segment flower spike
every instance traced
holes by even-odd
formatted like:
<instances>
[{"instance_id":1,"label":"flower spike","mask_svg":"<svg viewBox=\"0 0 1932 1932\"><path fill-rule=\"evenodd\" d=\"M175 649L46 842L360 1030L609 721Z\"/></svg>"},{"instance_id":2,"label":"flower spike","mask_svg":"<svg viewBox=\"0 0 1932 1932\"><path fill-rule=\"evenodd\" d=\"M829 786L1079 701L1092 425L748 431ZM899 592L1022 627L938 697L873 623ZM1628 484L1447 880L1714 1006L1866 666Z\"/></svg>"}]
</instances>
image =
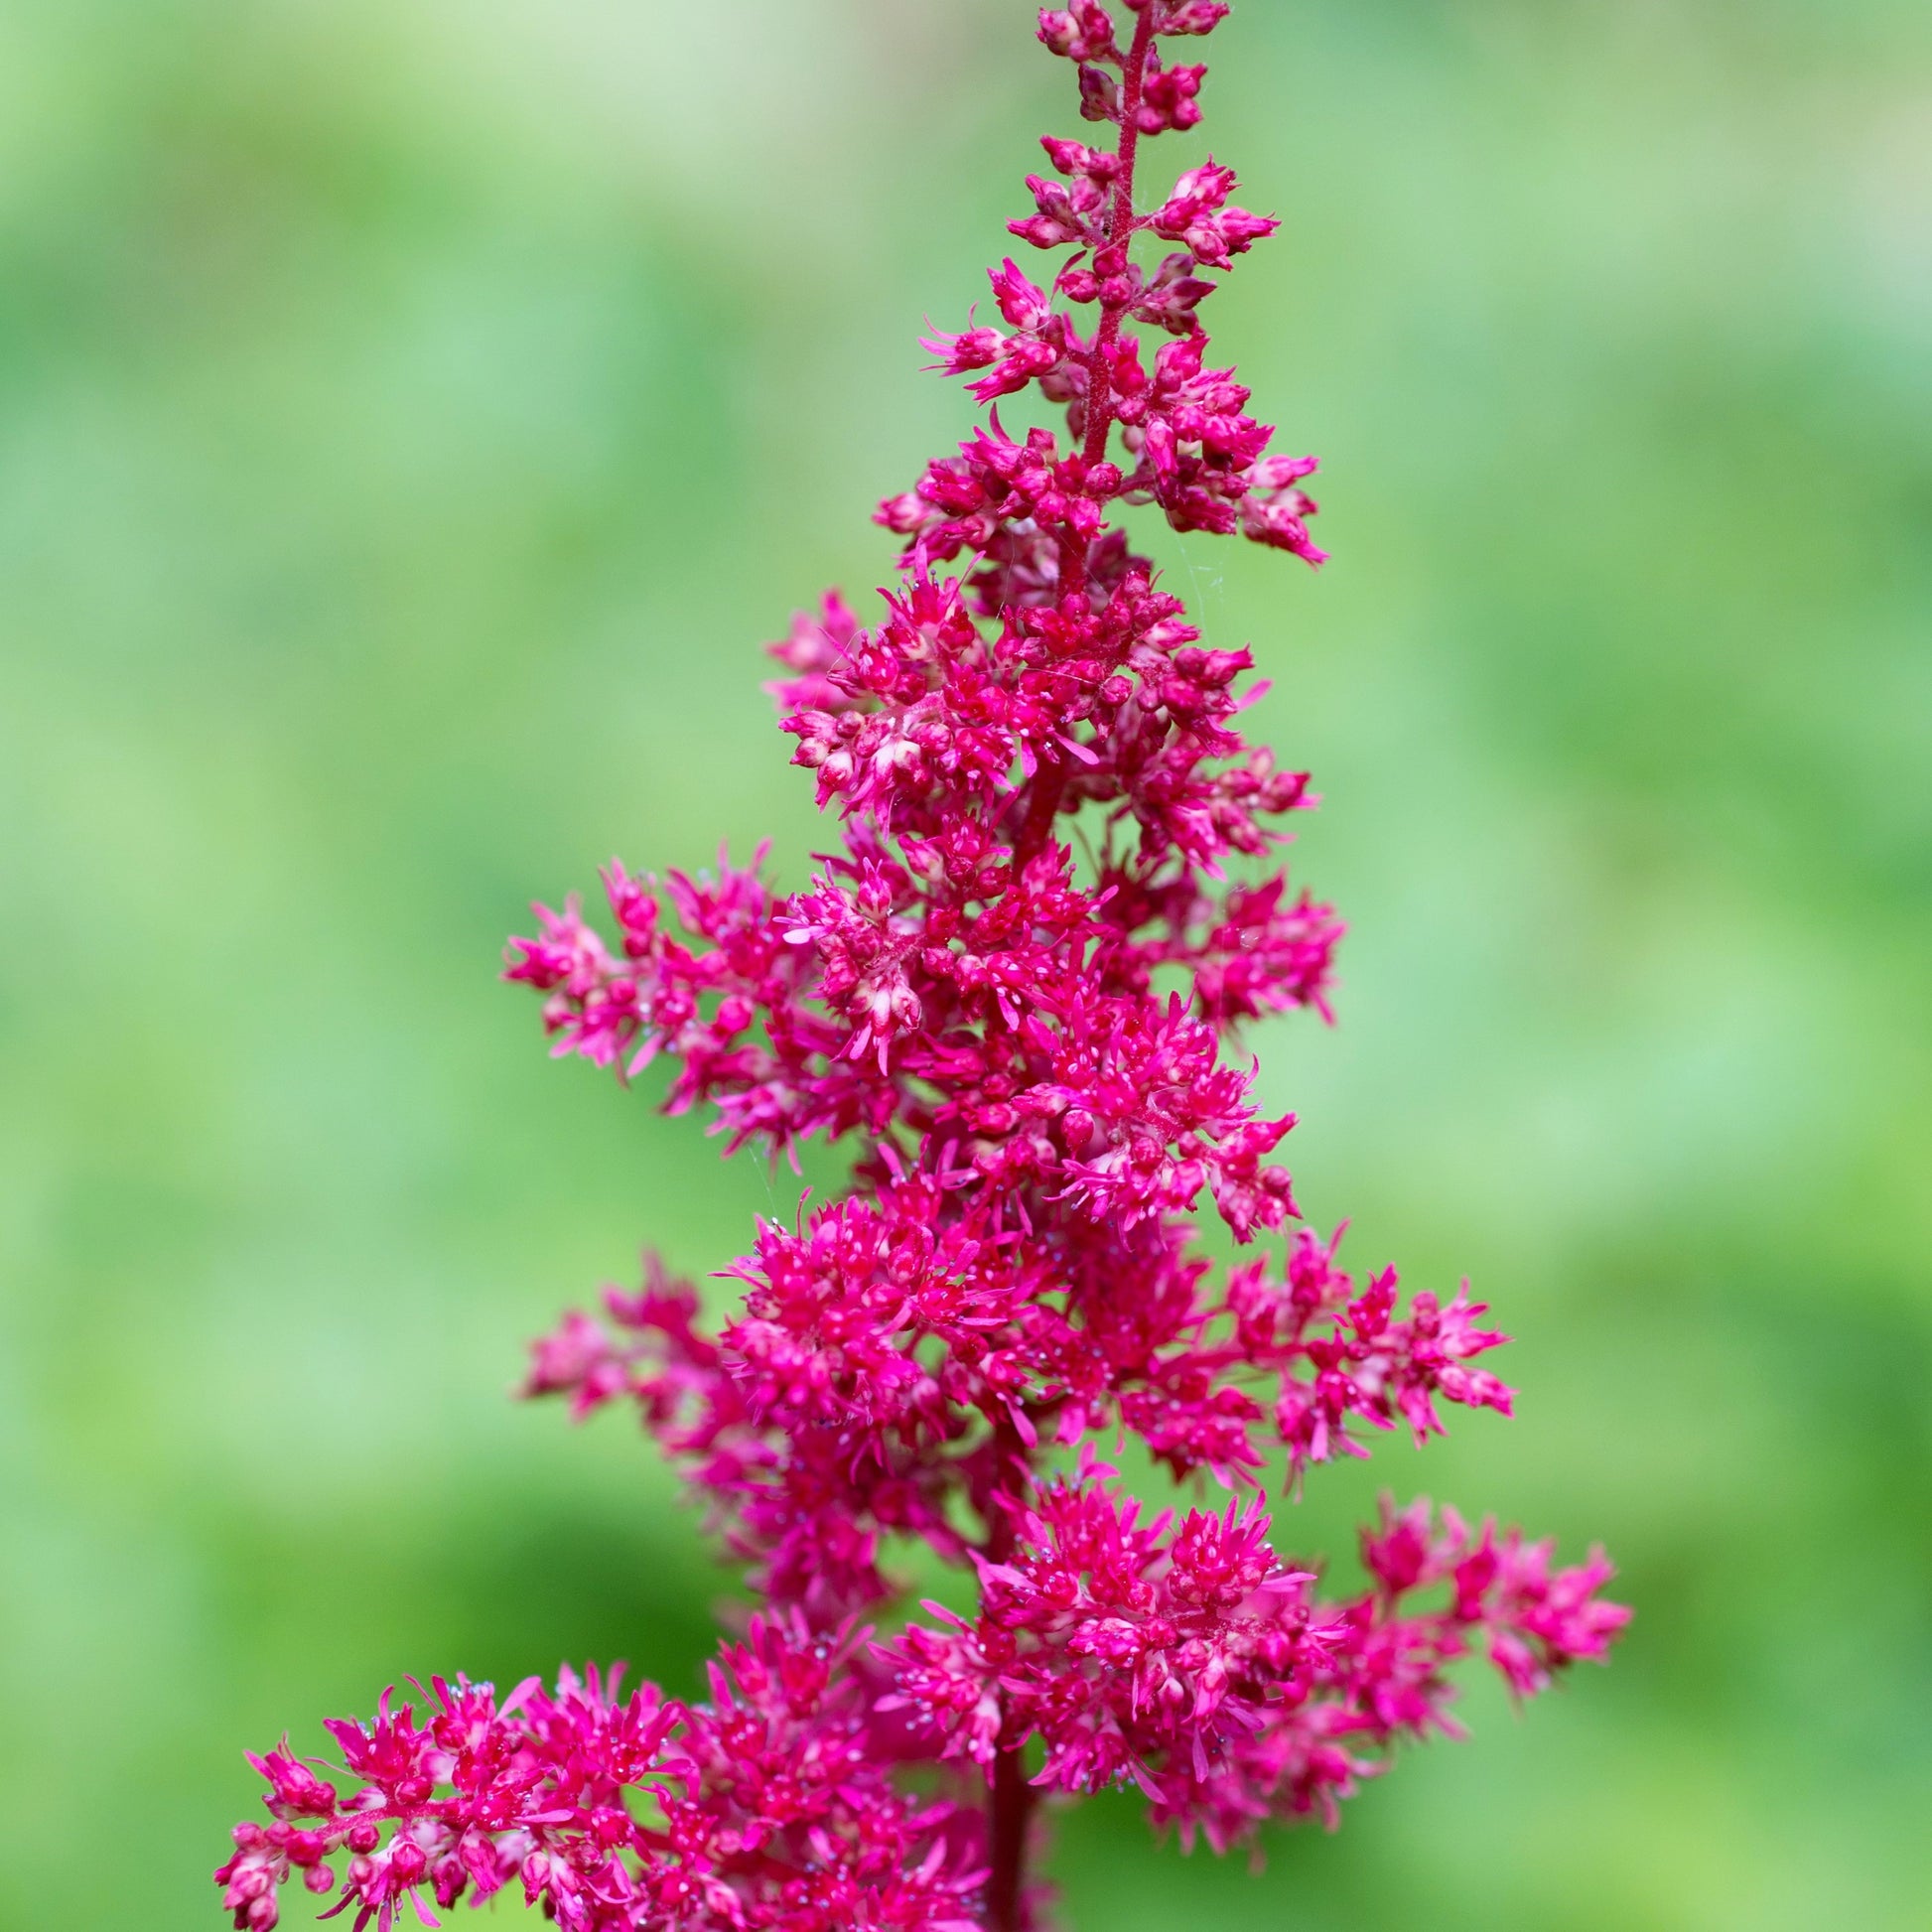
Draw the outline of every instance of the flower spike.
<instances>
[{"instance_id":1,"label":"flower spike","mask_svg":"<svg viewBox=\"0 0 1932 1932\"><path fill-rule=\"evenodd\" d=\"M513 1888L571 1932L1045 1932L1037 1801L1134 1785L1156 1823L1220 1851L1338 1807L1406 1741L1454 1732L1452 1670L1484 1656L1519 1699L1605 1652L1629 1613L1603 1596L1611 1568L1445 1511L1387 1503L1361 1540L1367 1587L1337 1597L1276 1547L1277 1510L1318 1466L1392 1438L1423 1447L1455 1411L1511 1412L1485 1305L1343 1269L1338 1242L1304 1225L1284 1152L1296 1120L1259 1105L1250 1030L1294 1011L1331 1021L1340 917L1279 863L1311 783L1238 729L1260 689L1247 648L1210 648L1141 544L1147 526L1240 536L1317 566L1311 457L1281 446L1202 328L1201 305L1279 223L1237 205L1235 174L1211 157L1148 194L1149 143L1201 119L1205 68L1173 57L1226 21L1226 0L1080 0L1039 14L1038 40L1076 69L1082 135L1050 137L1010 231L1036 252L991 268L992 310L922 344L940 374L964 380L984 419L875 512L901 554L870 621L834 592L771 646L781 727L827 817L832 848L794 891L765 878L766 853L696 876L607 869L602 929L571 895L511 944L504 977L538 993L551 1049L632 1078L662 1064L666 1107L775 1161L815 1139L852 1149L849 1190L759 1228L726 1275L743 1297L721 1323L659 1264L534 1344L524 1394L562 1398L578 1420L624 1404L670 1459L761 1604L692 1703L588 1670L503 1697L461 1678L330 1729L341 1772L278 1748L257 1758L269 1820L241 1825L216 1882L240 1932L267 1932L293 1876L376 1932ZM907 1602L900 1554L915 1545L957 1572L967 1612ZM1152 1508L1119 1473L1128 1445L1191 1506ZM1228 1266L1198 1229L1208 1215L1247 1253Z\"/></svg>"}]
</instances>

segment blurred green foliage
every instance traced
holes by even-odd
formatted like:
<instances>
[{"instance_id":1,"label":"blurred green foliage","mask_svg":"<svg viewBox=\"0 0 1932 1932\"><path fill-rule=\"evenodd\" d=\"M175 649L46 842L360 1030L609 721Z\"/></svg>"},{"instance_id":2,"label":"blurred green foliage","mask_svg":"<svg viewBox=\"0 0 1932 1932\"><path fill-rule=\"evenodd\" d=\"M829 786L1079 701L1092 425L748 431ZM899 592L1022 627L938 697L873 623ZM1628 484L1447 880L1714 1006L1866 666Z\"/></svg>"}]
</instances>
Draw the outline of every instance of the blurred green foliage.
<instances>
[{"instance_id":1,"label":"blurred green foliage","mask_svg":"<svg viewBox=\"0 0 1932 1932\"><path fill-rule=\"evenodd\" d=\"M655 1241L684 1269L715 1268L797 1192L583 1069L545 1066L529 1002L491 980L502 932L606 859L690 864L771 832L781 877L800 878L814 824L759 690L759 643L830 581L859 594L890 571L867 507L967 427L963 399L917 370L920 318L955 323L978 294L1039 130L1070 125L1063 71L1031 49L1024 0L15 0L0 17L0 1923L174 1932L216 1922L206 1874L256 1787L238 1754L439 1668L511 1679L590 1653L690 1684L725 1578L624 1423L583 1431L503 1400L525 1336ZM1340 1838L1283 1837L1262 1879L1149 1843L1130 1803L1082 1811L1060 1839L1071 1926L1714 1932L1925 1926L1932 1764L1932 13L1906 0L1248 0L1219 41L1208 133L1286 229L1213 305L1213 327L1292 445L1323 454L1329 569L1149 533L1219 643L1252 640L1277 685L1260 726L1326 793L1299 862L1352 918L1339 1030L1288 1027L1259 1040L1312 1218L1354 1217L1353 1252L1440 1287L1466 1269L1512 1328L1523 1415L1313 1482L1293 1541L1335 1553L1382 1482L1613 1548L1640 1617L1618 1659L1517 1721L1486 1688L1470 1696L1474 1742L1423 1752L1357 1801Z\"/></svg>"}]
</instances>

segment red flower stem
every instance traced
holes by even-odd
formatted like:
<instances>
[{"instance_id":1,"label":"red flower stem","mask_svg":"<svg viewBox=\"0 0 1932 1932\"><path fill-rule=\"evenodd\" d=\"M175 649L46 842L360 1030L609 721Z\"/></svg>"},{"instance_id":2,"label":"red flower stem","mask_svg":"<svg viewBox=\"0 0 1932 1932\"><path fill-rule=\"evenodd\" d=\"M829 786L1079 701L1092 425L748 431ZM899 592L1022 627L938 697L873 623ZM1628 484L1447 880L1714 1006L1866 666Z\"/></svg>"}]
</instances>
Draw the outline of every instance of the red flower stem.
<instances>
[{"instance_id":1,"label":"red flower stem","mask_svg":"<svg viewBox=\"0 0 1932 1932\"><path fill-rule=\"evenodd\" d=\"M1024 1922L1022 1908L1030 1822L1038 1795L1026 1776L1021 1742L1001 1745L995 1759L988 1805L989 1836L988 1932L1020 1932ZM1030 1500L1033 1478L1032 1460L1015 1425L1008 1419L997 1424L994 1434L996 1484L1010 1494L1012 1506L1002 1508L996 1499L990 1509L986 1543L986 1558L995 1563L1006 1562L1017 1543L1017 1511Z\"/></svg>"},{"instance_id":2,"label":"red flower stem","mask_svg":"<svg viewBox=\"0 0 1932 1932\"><path fill-rule=\"evenodd\" d=\"M1120 165L1115 181L1105 252L1124 254L1135 223L1134 188L1146 68L1153 48L1155 9L1148 5L1138 16L1134 37L1124 63L1124 81L1117 155ZM1117 341L1129 302L1103 299L1101 319L1088 360L1087 420L1083 456L1090 467L1104 458L1113 419L1113 390L1107 371L1110 351ZM1046 752L1035 777L1016 846L1016 871L1023 868L1044 845L1063 798L1067 777L1065 759ZM1089 590L1084 549L1075 560L1064 543L1061 552L1061 594L1085 597Z\"/></svg>"},{"instance_id":3,"label":"red flower stem","mask_svg":"<svg viewBox=\"0 0 1932 1932\"><path fill-rule=\"evenodd\" d=\"M1115 273L1125 268L1124 252L1134 224L1134 184L1145 73L1154 39L1154 7L1148 6L1138 16L1134 38L1124 66L1124 86L1118 154L1120 165L1115 184L1106 252L1124 256ZM1112 422L1113 393L1106 372L1110 351L1117 340L1128 302L1103 299L1100 325L1088 359L1089 387L1084 455L1090 466L1103 458Z\"/></svg>"},{"instance_id":4,"label":"red flower stem","mask_svg":"<svg viewBox=\"0 0 1932 1932\"><path fill-rule=\"evenodd\" d=\"M1052 753L1043 753L1029 795L1027 812L1016 843L1015 869L1020 872L1043 847L1063 797L1067 775L1065 760Z\"/></svg>"},{"instance_id":5,"label":"red flower stem","mask_svg":"<svg viewBox=\"0 0 1932 1932\"><path fill-rule=\"evenodd\" d=\"M989 1805L990 1847L988 1921L990 1932L1021 1932L1028 1832L1038 1794L1027 1780L1019 1745L1003 1747L996 1757ZM1134 187L1145 72L1154 42L1155 9L1148 5L1140 13L1125 63L1118 155L1120 163L1109 219L1107 251L1123 255L1134 226ZM1088 360L1088 406L1084 456L1090 467L1104 458L1113 419L1113 392L1106 368L1129 304L1103 299L1101 320ZM1015 869L1021 869L1043 847L1063 799L1067 778L1066 760L1049 753L1041 758L1016 846ZM1077 583L1066 580L1064 565L1072 560L1062 551L1062 595L1075 592L1084 597L1089 588L1084 553L1078 558ZM996 1547L1011 1535L1003 1520L994 1524L989 1541ZM1025 1464L1017 1442L1007 1445Z\"/></svg>"},{"instance_id":6,"label":"red flower stem","mask_svg":"<svg viewBox=\"0 0 1932 1932\"><path fill-rule=\"evenodd\" d=\"M1029 1829L1038 1793L1027 1779L1021 1752L1017 1747L1000 1750L995 1762L990 1807L990 1871L987 1894L988 1932L1023 1932L1023 1891Z\"/></svg>"}]
</instances>

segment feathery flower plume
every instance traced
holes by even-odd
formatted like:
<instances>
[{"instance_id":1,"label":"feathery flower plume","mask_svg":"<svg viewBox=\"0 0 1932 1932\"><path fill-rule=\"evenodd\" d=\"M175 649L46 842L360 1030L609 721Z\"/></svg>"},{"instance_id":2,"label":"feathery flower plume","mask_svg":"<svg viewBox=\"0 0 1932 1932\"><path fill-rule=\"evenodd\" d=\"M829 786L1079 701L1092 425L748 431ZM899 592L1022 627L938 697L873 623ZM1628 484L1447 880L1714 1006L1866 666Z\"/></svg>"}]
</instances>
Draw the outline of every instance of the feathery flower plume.
<instances>
[{"instance_id":1,"label":"feathery flower plume","mask_svg":"<svg viewBox=\"0 0 1932 1932\"><path fill-rule=\"evenodd\" d=\"M1148 195L1145 144L1199 122L1204 68L1179 58L1229 14L1224 0L1083 0L1039 15L1039 40L1074 67L1091 142L1050 136L1013 234L1047 260L992 269L992 320L924 345L989 412L985 424L876 512L904 554L870 625L834 593L774 647L779 711L842 842L804 891L781 894L752 865L660 880L608 871L609 938L569 898L512 947L507 977L538 991L553 1048L628 1074L666 1058L671 1112L702 1110L730 1145L785 1157L813 1136L854 1148L851 1193L759 1235L729 1271L746 1293L722 1328L660 1268L535 1344L526 1393L564 1396L577 1417L624 1401L674 1460L764 1605L690 1701L588 1672L498 1696L462 1678L330 1728L342 1770L263 1755L269 1822L244 1824L216 1877L236 1928L266 1932L295 1873L362 1928L514 1889L570 1932L1017 1932L1048 1923L1036 1867L1039 1800L1135 1784L1158 1823L1223 1851L1274 1822L1335 1813L1399 1740L1451 1732L1449 1666L1484 1654L1519 1697L1607 1648L1628 1613L1602 1597L1607 1562L1558 1568L1550 1548L1416 1502L1363 1532L1367 1587L1336 1599L1277 1553L1264 1490L1401 1428L1423 1444L1456 1405L1510 1412L1511 1392L1480 1363L1503 1339L1466 1295L1401 1298L1393 1270L1357 1282L1301 1218L1281 1150L1295 1120L1261 1112L1241 1032L1261 1017L1328 1006L1339 919L1274 863L1310 783L1238 735L1251 653L1209 648L1118 518L1123 506L1157 508L1173 530L1237 534L1316 564L1310 457L1279 452L1232 369L1211 361L1200 308L1276 220L1236 206L1234 173L1211 159ZM971 1613L906 1604L894 1553L919 1543L959 1571ZM1129 1446L1207 1502L1151 1513L1103 1457ZM1065 424L1010 434L995 405L1034 390ZM1204 1210L1259 1258L1221 1268L1197 1239Z\"/></svg>"}]
</instances>

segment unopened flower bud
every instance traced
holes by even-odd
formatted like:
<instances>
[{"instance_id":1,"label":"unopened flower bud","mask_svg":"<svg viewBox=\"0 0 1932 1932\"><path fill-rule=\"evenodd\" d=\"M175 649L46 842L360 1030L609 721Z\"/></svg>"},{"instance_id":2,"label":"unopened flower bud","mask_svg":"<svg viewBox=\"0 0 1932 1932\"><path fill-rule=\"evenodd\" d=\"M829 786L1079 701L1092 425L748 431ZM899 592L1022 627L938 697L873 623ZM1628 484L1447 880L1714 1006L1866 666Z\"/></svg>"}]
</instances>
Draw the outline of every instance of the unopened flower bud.
<instances>
[{"instance_id":1,"label":"unopened flower bud","mask_svg":"<svg viewBox=\"0 0 1932 1932\"><path fill-rule=\"evenodd\" d=\"M1097 68L1084 66L1079 69L1079 81L1082 117L1091 121L1119 122L1121 108L1120 86L1112 75Z\"/></svg>"}]
</instances>

